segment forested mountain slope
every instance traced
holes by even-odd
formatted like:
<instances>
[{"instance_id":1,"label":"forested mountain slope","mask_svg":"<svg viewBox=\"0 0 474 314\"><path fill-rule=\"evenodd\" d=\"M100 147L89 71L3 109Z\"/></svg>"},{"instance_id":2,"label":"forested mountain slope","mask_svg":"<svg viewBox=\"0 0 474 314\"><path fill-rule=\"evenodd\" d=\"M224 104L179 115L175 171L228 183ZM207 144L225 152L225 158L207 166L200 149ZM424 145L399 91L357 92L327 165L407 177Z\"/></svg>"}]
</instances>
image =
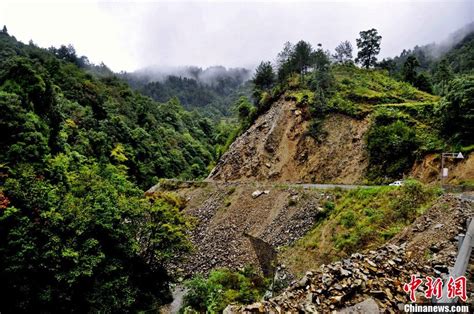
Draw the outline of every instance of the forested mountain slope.
<instances>
[{"instance_id":1,"label":"forested mountain slope","mask_svg":"<svg viewBox=\"0 0 474 314\"><path fill-rule=\"evenodd\" d=\"M251 87L247 80L250 78L250 71L242 68L232 69L227 69L221 66L217 66L204 69L193 67L188 67L172 69L165 71L159 71L159 69L145 69L131 73L126 73L121 75L132 87L159 102L165 102L176 96L187 110L196 110L207 117L211 117L215 122L224 117L228 118L234 115L233 109L233 105L237 98L241 96L249 96L251 91Z\"/></svg>"},{"instance_id":2,"label":"forested mountain slope","mask_svg":"<svg viewBox=\"0 0 474 314\"><path fill-rule=\"evenodd\" d=\"M104 71L98 76L87 73L96 68L84 65L84 57L78 58L71 47L40 49L32 43L25 45L8 34L6 28L0 34L0 206L0 312L101 312L150 310L169 298L167 283L170 279L163 267L164 263L190 247L183 233L190 226L179 210L182 205L179 200L167 194L144 199L142 188L150 186L162 177L197 178L207 174L207 165L215 159L215 147L227 138L208 119L195 112L191 113L184 110L177 99L164 103L158 103L130 89L126 83Z\"/></svg>"}]
</instances>

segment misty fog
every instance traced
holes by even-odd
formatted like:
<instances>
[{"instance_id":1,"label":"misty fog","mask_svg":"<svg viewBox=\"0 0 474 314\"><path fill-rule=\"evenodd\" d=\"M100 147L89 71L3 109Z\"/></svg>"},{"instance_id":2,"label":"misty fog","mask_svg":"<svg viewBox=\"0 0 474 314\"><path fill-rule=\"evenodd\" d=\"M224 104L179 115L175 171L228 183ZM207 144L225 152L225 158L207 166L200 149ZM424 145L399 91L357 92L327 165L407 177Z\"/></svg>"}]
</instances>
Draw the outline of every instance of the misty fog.
<instances>
[{"instance_id":1,"label":"misty fog","mask_svg":"<svg viewBox=\"0 0 474 314\"><path fill-rule=\"evenodd\" d=\"M434 1L424 0L402 1L314 1L297 3L293 1L233 2L212 2L194 1L118 2L86 1L80 4L73 1L55 1L39 4L8 0L0 2L0 23L7 25L10 32L25 43L32 39L40 46L46 47L72 43L79 54L88 56L91 61L98 64L102 61L113 70L131 72L151 66L160 72L181 72L175 68L190 65L204 68L220 65L230 68L253 68L262 60L272 60L286 41L295 42L305 39L315 46L320 42L324 49L333 50L340 41L349 40L354 47L359 31L375 27L383 37L380 58L397 56L404 49L409 49L417 45L443 41L452 33L473 21L474 0L454 1Z\"/></svg>"}]
</instances>

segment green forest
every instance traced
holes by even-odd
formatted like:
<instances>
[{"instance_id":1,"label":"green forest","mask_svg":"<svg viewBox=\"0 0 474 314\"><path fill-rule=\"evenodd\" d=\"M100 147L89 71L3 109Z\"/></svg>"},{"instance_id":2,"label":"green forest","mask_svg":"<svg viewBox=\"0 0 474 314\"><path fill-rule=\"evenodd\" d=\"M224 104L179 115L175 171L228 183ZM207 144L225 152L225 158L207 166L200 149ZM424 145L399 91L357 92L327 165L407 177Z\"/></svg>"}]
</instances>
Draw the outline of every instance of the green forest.
<instances>
[{"instance_id":1,"label":"green forest","mask_svg":"<svg viewBox=\"0 0 474 314\"><path fill-rule=\"evenodd\" d=\"M195 110L217 122L222 118L228 119L234 117L233 103L241 96L249 96L251 91L251 85L249 81L250 71L246 69L227 69L223 67L212 67L205 69L194 67L189 67L182 70L183 73L170 74L155 78L152 74L140 73L125 73L120 76L133 88L159 102L166 102L175 97L177 97L185 109L190 111Z\"/></svg>"},{"instance_id":2,"label":"green forest","mask_svg":"<svg viewBox=\"0 0 474 314\"><path fill-rule=\"evenodd\" d=\"M168 277L162 265L190 247L184 235L189 224L179 211L180 201L170 194L146 199L142 193L163 178L198 179L207 175L210 166L219 156L220 147L224 145L233 126L216 124L196 111L186 111L175 96L165 103L157 102L131 89L122 79L108 74L106 67L90 65L86 58L77 56L73 47L43 49L30 42L27 46L17 40L5 30L0 35L0 128L2 149L0 153L0 284L1 312L63 311L89 312L146 310L169 300Z\"/></svg>"},{"instance_id":3,"label":"green forest","mask_svg":"<svg viewBox=\"0 0 474 314\"><path fill-rule=\"evenodd\" d=\"M382 38L375 29L360 32L357 42L358 52L354 62L353 49L349 41L341 42L333 54L319 44L315 48L308 42L286 43L274 63L267 61L259 64L250 82L240 76L223 78L216 84L208 84L193 78L170 76L162 81L145 82L129 76L115 74L104 65L92 65L86 57L77 55L72 46L44 49L31 42L26 44L16 40L4 27L0 37L0 171L0 313L51 312L133 312L153 310L170 300L169 282L175 280L166 271L166 264L182 253L193 249L186 235L192 223L181 211L185 202L172 192L144 197L144 192L163 178L186 180L202 180L236 137L243 132L280 97L286 97L310 108L312 125L307 135L324 142L321 126L327 114L340 113L360 120L371 114L374 118L366 139L370 162L367 183L381 184L401 177L419 156L449 148L468 153L474 149L474 34L470 33L452 48L436 58L427 57L427 48L417 47L391 59L377 60ZM189 285L192 292L186 299L188 305L202 311L214 305L207 304L211 297L220 300L217 309L232 301L252 302L264 291L262 280L251 271L233 273L216 271L209 279L197 278ZM216 294L228 289L235 291L219 299ZM245 285L245 289L228 285L230 280Z\"/></svg>"}]
</instances>

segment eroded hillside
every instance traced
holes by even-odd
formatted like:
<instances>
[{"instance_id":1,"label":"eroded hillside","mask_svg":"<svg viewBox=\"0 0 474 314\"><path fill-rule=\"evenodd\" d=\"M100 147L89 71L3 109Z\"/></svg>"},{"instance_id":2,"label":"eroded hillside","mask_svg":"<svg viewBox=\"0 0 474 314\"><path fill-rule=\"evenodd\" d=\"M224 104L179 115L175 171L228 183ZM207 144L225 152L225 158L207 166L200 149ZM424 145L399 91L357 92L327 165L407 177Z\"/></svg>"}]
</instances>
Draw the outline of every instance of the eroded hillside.
<instances>
[{"instance_id":1,"label":"eroded hillside","mask_svg":"<svg viewBox=\"0 0 474 314\"><path fill-rule=\"evenodd\" d=\"M230 146L229 151L224 154L207 179L219 181L261 181L284 182L317 182L350 184L362 181L367 164L367 156L364 146L364 135L367 131L369 124L368 118L359 120L340 114L331 115L325 120L323 128L327 135L324 141L318 142L307 133L309 123L307 107L297 105L296 101L281 98L266 113L259 117L251 127Z\"/></svg>"},{"instance_id":2,"label":"eroded hillside","mask_svg":"<svg viewBox=\"0 0 474 314\"><path fill-rule=\"evenodd\" d=\"M291 87L269 106L269 110L260 115L248 129L232 143L207 178L212 181L239 182L289 182L353 184L370 183L383 184L406 177L415 177L426 183L438 181L441 163L438 152L460 148L450 146L437 126L439 97L420 91L406 83L397 81L389 77L382 71L368 71L350 67L336 67L334 71L336 82L335 88L325 105L318 103L313 92L300 86ZM473 146L463 148L465 160L447 160L451 173L448 181L456 184L474 181L474 168L472 159L469 154ZM321 126L315 136L312 126L316 119L321 121ZM324 106L324 112L314 116L318 106Z\"/></svg>"},{"instance_id":3,"label":"eroded hillside","mask_svg":"<svg viewBox=\"0 0 474 314\"><path fill-rule=\"evenodd\" d=\"M236 269L252 264L257 269L261 268L256 252L248 236L263 240L275 248L293 243L311 229L317 221L324 218L328 211L326 204L332 200L333 192L307 189L295 186L275 186L260 184L204 183L197 186L185 184L170 188L161 184L147 193L159 193L170 189L187 202L183 212L194 220L194 227L190 232L191 240L195 249L192 253L186 256L185 262L171 267L181 271L185 276L197 273L206 273L213 268L228 267Z\"/></svg>"}]
</instances>

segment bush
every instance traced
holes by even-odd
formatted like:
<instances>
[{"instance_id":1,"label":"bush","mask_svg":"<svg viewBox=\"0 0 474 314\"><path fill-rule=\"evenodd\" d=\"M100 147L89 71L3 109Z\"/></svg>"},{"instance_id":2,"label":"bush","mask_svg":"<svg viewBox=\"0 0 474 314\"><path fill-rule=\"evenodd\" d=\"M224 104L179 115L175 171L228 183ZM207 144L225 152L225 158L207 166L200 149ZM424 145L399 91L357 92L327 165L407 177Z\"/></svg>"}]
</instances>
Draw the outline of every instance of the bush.
<instances>
[{"instance_id":1,"label":"bush","mask_svg":"<svg viewBox=\"0 0 474 314\"><path fill-rule=\"evenodd\" d=\"M400 178L412 166L416 156L415 154L421 144L414 127L406 123L404 120L397 118L393 121L383 113L376 117L369 131L367 137L367 146L369 154L369 170L368 177L376 182L381 180L386 181Z\"/></svg>"},{"instance_id":2,"label":"bush","mask_svg":"<svg viewBox=\"0 0 474 314\"><path fill-rule=\"evenodd\" d=\"M189 292L184 296L184 300L183 309L190 309L201 312L207 312L214 313L221 312L229 303L236 302L245 304L257 301L262 295L266 287L264 279L260 276L251 268L248 267L240 271L236 272L226 269L213 270L209 275L207 279L199 275L195 277L186 283Z\"/></svg>"},{"instance_id":3,"label":"bush","mask_svg":"<svg viewBox=\"0 0 474 314\"><path fill-rule=\"evenodd\" d=\"M433 188L429 188L418 181L410 179L405 181L403 186L400 189L400 194L398 198L393 201L393 207L395 211L396 218L403 219L410 222L418 215L417 209L421 206L419 205L424 203L433 198L433 196L441 192Z\"/></svg>"}]
</instances>

